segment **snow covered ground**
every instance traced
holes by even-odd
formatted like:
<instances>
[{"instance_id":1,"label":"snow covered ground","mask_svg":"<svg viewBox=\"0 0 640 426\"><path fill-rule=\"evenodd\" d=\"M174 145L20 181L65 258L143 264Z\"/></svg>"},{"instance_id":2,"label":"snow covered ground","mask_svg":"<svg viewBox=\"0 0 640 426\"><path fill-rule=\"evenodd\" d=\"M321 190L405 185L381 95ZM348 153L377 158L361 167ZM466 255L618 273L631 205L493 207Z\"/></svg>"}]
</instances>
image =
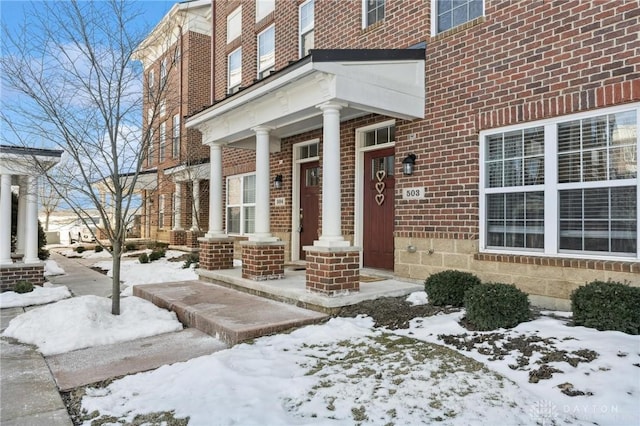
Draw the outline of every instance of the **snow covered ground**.
<instances>
[{"instance_id":1,"label":"snow covered ground","mask_svg":"<svg viewBox=\"0 0 640 426\"><path fill-rule=\"evenodd\" d=\"M32 292L21 294L10 291L0 293L0 308L22 307L34 305L39 305L57 301L71 297L71 294L66 286L54 286L46 282L42 287L34 286L34 290Z\"/></svg>"},{"instance_id":2,"label":"snow covered ground","mask_svg":"<svg viewBox=\"0 0 640 426\"><path fill-rule=\"evenodd\" d=\"M459 324L464 312L413 319L408 329L391 330L375 328L370 317L336 318L324 324L304 327L293 332L263 338L209 355L116 380L105 388L87 388L81 407L91 413L96 409L103 421L108 415L129 423L138 415L161 412L177 418L189 418L189 425L287 425L291 424L348 425L357 424L390 425L418 424L469 425L499 424L582 425L640 425L640 336L570 326L566 316L552 311L512 329L493 332L470 332ZM131 339L181 328L174 315L134 297L123 297L123 315L114 319L109 313L110 300L94 297L77 297L37 308L13 319L4 335L37 344L44 353L58 353L78 348ZM182 262L170 262L165 259L142 265L137 260L124 259L123 278L128 284L194 279L193 271L182 268ZM413 304L426 303L427 296L422 291L408 297Z\"/></svg>"}]
</instances>

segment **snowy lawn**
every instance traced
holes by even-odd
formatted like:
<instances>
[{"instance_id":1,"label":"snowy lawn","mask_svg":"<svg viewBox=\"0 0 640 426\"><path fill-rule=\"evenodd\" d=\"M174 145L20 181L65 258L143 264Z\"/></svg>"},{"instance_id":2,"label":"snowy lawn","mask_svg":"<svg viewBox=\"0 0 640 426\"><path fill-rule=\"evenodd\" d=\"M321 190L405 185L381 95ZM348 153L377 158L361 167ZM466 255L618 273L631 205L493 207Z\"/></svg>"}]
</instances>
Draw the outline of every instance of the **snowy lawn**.
<instances>
[{"instance_id":1,"label":"snowy lawn","mask_svg":"<svg viewBox=\"0 0 640 426\"><path fill-rule=\"evenodd\" d=\"M174 250L167 250L164 257L152 262L145 264L141 264L136 258L124 257L122 258L120 279L126 287L121 294L124 296L128 296L132 294L132 285L153 284L167 282L197 280L198 277L194 270L193 266L185 269L183 268L184 262L180 261L169 261L186 253ZM108 272L107 275L111 277L112 261L101 261L93 265ZM139 251L139 253L150 253L151 250Z\"/></svg>"},{"instance_id":2,"label":"snowy lawn","mask_svg":"<svg viewBox=\"0 0 640 426\"><path fill-rule=\"evenodd\" d=\"M109 344L181 330L183 325L177 320L175 313L161 309L149 302L136 297L121 298L121 314L117 316L111 315L111 299L95 296L80 296L33 309L12 319L2 336L15 338L21 342L36 345L41 353L46 356L94 346Z\"/></svg>"},{"instance_id":3,"label":"snowy lawn","mask_svg":"<svg viewBox=\"0 0 640 426\"><path fill-rule=\"evenodd\" d=\"M71 294L66 286L54 286L46 282L42 287L38 286L34 286L34 290L31 292L21 294L11 291L0 293L0 308L22 307L50 303L71 297Z\"/></svg>"},{"instance_id":4,"label":"snowy lawn","mask_svg":"<svg viewBox=\"0 0 640 426\"><path fill-rule=\"evenodd\" d=\"M83 409L103 419L112 416L125 422L147 418L151 412L189 420L188 425L217 425L359 424L394 425L435 423L449 425L515 424L630 425L640 422L637 406L640 390L640 337L616 332L602 332L581 327L569 327L562 320L543 317L501 333L469 333L458 324L462 312L413 320L409 329L394 330L376 329L369 317L331 319L327 324L309 326L290 333L267 337L207 356L123 378L104 388L88 388L82 402ZM507 350L513 339L545 339L533 353ZM563 371L553 373L551 378L530 381L530 372L541 367L537 360ZM543 359L544 348L552 349L554 361ZM585 393L572 397L562 391L568 389ZM506 354L493 354L494 348L505 348ZM459 341L470 342L462 349L455 348ZM570 361L562 361L562 350ZM592 360L589 350L598 354Z\"/></svg>"}]
</instances>

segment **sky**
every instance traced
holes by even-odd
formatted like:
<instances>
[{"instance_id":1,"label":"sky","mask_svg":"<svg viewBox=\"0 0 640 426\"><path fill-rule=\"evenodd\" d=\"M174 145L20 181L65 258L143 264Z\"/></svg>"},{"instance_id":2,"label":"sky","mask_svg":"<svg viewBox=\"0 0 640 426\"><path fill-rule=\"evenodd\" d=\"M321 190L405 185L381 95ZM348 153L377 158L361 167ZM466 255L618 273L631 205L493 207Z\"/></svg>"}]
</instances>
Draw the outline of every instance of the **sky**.
<instances>
[{"instance_id":1,"label":"sky","mask_svg":"<svg viewBox=\"0 0 640 426\"><path fill-rule=\"evenodd\" d=\"M189 418L189 425L279 425L428 424L451 425L514 424L563 425L640 425L637 403L640 392L640 336L573 326L566 319L571 313L547 312L510 330L471 333L460 324L464 311L413 319L408 329L376 329L371 317L341 318L240 344L208 355L115 380L105 388L87 386L81 409L130 423L136 415L171 411L177 419ZM93 296L73 297L30 310L12 319L3 335L36 345L45 356L108 343L121 342L183 329L173 314L136 297L123 297L122 315L115 317L109 313L110 299ZM128 285L176 278L172 275L182 262L170 262L164 258L154 262L152 269L134 259L127 260L123 272ZM57 301L64 289L44 287L35 296ZM29 296L6 292L0 295L0 306ZM82 252L82 258L99 260L104 253ZM411 298L412 303L426 303L426 294ZM95 266L106 268L111 266L98 261ZM545 364L549 375L541 373Z\"/></svg>"}]
</instances>

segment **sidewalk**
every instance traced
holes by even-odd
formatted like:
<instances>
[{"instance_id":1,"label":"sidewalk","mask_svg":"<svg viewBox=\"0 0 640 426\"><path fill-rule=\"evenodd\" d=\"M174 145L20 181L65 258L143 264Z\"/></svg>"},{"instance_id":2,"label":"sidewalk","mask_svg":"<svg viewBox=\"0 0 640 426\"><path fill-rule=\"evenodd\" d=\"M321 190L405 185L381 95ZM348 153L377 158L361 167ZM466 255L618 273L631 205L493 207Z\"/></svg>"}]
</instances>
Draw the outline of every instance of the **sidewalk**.
<instances>
[{"instance_id":1,"label":"sidewalk","mask_svg":"<svg viewBox=\"0 0 640 426\"><path fill-rule=\"evenodd\" d=\"M79 258L68 258L59 254L52 250L49 258L54 261L67 272L63 275L47 277L52 284L59 285L65 285L71 292L74 296L93 295L104 297L110 297L112 292L112 282L111 278L99 272L92 270L86 260Z\"/></svg>"}]
</instances>

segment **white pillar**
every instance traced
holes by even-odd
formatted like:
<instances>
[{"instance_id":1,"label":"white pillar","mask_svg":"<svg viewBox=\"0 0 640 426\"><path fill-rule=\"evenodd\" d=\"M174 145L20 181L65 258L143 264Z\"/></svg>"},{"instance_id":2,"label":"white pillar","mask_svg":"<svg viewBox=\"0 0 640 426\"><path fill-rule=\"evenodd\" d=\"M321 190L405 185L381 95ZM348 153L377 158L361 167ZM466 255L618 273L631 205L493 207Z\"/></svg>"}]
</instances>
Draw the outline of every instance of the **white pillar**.
<instances>
[{"instance_id":1,"label":"white pillar","mask_svg":"<svg viewBox=\"0 0 640 426\"><path fill-rule=\"evenodd\" d=\"M40 261L38 257L38 198L37 187L38 189L37 177L33 176L28 176L27 181L26 221L25 244L24 263L39 263Z\"/></svg>"},{"instance_id":2,"label":"white pillar","mask_svg":"<svg viewBox=\"0 0 640 426\"><path fill-rule=\"evenodd\" d=\"M194 179L192 185L192 199L193 203L192 210L192 224L191 231L198 231L199 229L198 221L198 217L200 210L200 183L199 179Z\"/></svg>"},{"instance_id":3,"label":"white pillar","mask_svg":"<svg viewBox=\"0 0 640 426\"><path fill-rule=\"evenodd\" d=\"M223 180L222 163L222 145L211 144L210 147L210 170L209 193L209 229L206 235L207 238L220 238L225 237L223 222L223 211L224 207L222 197L223 191L222 178Z\"/></svg>"},{"instance_id":4,"label":"white pillar","mask_svg":"<svg viewBox=\"0 0 640 426\"><path fill-rule=\"evenodd\" d=\"M8 174L4 174L0 176L0 264L12 264L11 253L11 204L12 200L11 193L11 180L12 176Z\"/></svg>"},{"instance_id":5,"label":"white pillar","mask_svg":"<svg viewBox=\"0 0 640 426\"><path fill-rule=\"evenodd\" d=\"M257 127L253 129L256 134L256 188L255 211L255 233L248 239L251 241L259 241L263 242L276 241L270 232L270 187L271 183L270 174L270 166L269 162L270 158L269 147L269 128L265 127Z\"/></svg>"},{"instance_id":6,"label":"white pillar","mask_svg":"<svg viewBox=\"0 0 640 426\"><path fill-rule=\"evenodd\" d=\"M173 230L179 231L183 229L181 223L182 193L182 189L181 182L175 182L175 205L173 206L174 210L174 225Z\"/></svg>"},{"instance_id":7,"label":"white pillar","mask_svg":"<svg viewBox=\"0 0 640 426\"><path fill-rule=\"evenodd\" d=\"M340 111L342 105L330 102L317 106L323 111L323 142L322 175L322 234L313 246L330 247L344 247L349 246L349 242L343 239L341 228L341 178L340 155Z\"/></svg>"},{"instance_id":8,"label":"white pillar","mask_svg":"<svg viewBox=\"0 0 640 426\"><path fill-rule=\"evenodd\" d=\"M16 252L19 253L24 254L24 247L26 224L26 199L27 185L25 179L21 177L19 183L18 206L17 226L16 241Z\"/></svg>"}]
</instances>

